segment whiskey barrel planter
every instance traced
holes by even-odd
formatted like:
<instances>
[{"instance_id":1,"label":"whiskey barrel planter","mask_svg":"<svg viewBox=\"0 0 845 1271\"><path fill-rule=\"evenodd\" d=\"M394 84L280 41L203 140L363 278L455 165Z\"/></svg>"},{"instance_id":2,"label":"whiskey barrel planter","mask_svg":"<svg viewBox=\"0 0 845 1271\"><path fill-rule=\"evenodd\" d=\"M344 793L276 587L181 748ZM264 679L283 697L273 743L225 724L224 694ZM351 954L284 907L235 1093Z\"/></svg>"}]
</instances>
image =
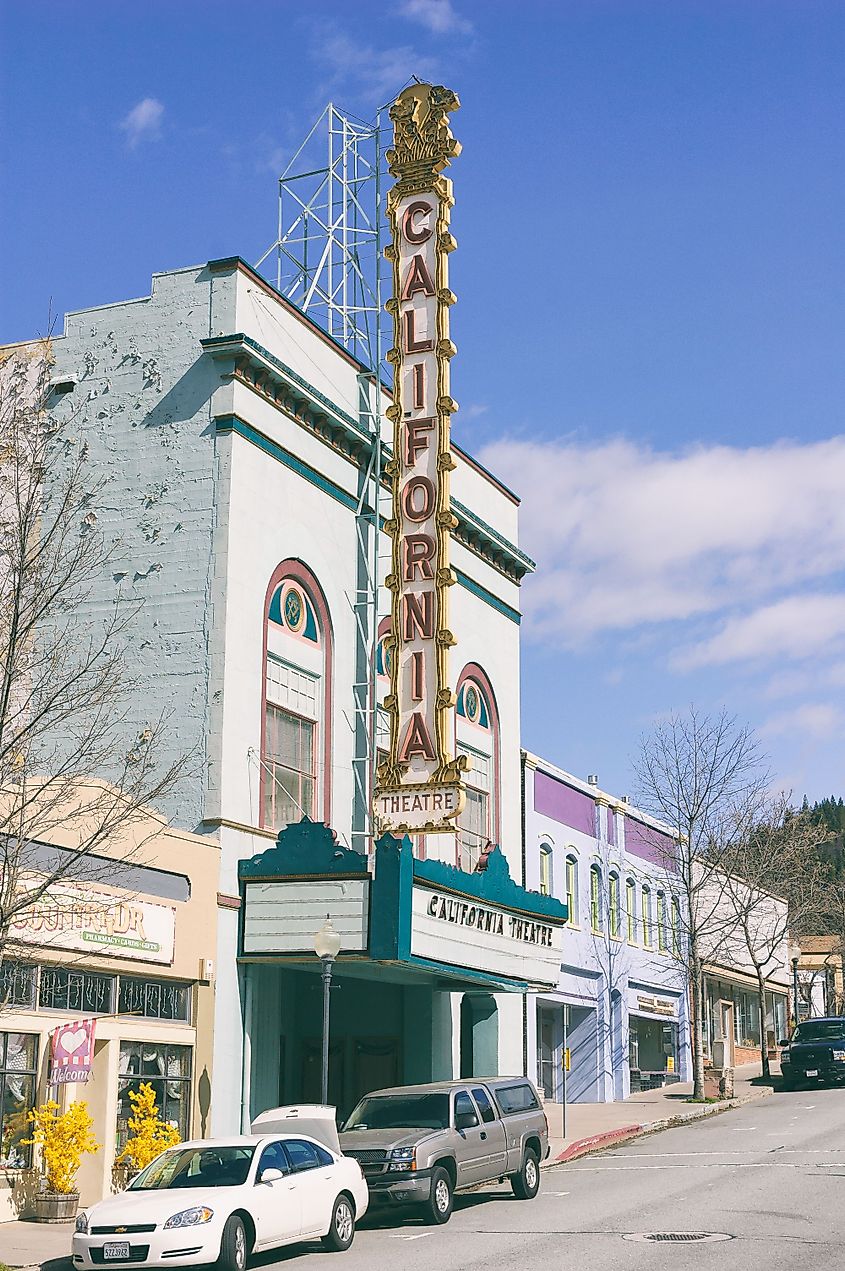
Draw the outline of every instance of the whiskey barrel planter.
<instances>
[{"instance_id":1,"label":"whiskey barrel planter","mask_svg":"<svg viewBox=\"0 0 845 1271\"><path fill-rule=\"evenodd\" d=\"M64 1223L73 1221L77 1212L79 1201L79 1193L62 1193L43 1191L35 1194L35 1218L37 1222L52 1223Z\"/></svg>"}]
</instances>

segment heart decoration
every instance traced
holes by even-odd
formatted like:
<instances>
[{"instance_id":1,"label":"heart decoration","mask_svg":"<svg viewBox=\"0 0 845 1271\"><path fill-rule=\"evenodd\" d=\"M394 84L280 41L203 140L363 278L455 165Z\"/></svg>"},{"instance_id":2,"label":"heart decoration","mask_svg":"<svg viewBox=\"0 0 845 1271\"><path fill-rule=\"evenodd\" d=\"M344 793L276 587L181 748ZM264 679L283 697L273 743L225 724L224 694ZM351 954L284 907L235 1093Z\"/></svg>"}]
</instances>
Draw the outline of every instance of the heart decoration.
<instances>
[{"instance_id":1,"label":"heart decoration","mask_svg":"<svg viewBox=\"0 0 845 1271\"><path fill-rule=\"evenodd\" d=\"M61 1048L66 1054L71 1055L75 1053L80 1047L86 1043L88 1035L87 1030L80 1026L74 1029L72 1028L65 1029L59 1036L59 1044Z\"/></svg>"}]
</instances>

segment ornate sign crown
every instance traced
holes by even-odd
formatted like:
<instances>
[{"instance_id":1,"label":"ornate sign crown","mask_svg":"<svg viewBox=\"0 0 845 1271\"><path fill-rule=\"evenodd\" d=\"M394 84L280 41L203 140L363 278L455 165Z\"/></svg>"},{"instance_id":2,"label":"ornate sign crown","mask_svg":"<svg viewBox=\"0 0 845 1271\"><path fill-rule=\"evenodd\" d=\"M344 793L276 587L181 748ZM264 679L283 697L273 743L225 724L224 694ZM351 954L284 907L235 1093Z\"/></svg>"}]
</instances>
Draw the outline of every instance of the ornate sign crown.
<instances>
[{"instance_id":1,"label":"ornate sign crown","mask_svg":"<svg viewBox=\"0 0 845 1271\"><path fill-rule=\"evenodd\" d=\"M389 170L397 181L394 197L420 189L432 189L432 178L448 167L451 159L460 153L460 144L452 135L448 115L461 105L456 94L444 86L418 83L403 90L391 107L389 113L394 125L394 146L386 151Z\"/></svg>"}]
</instances>

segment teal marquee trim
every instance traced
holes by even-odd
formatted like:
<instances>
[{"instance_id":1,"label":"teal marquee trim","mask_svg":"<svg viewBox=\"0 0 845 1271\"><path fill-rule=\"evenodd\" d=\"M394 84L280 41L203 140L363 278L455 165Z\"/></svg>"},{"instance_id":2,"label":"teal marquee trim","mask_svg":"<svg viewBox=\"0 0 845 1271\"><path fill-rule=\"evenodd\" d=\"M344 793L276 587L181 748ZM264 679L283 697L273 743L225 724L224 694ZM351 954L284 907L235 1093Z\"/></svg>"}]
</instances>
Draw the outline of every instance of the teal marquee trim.
<instances>
[{"instance_id":1,"label":"teal marquee trim","mask_svg":"<svg viewBox=\"0 0 845 1271\"><path fill-rule=\"evenodd\" d=\"M469 874L457 867L434 860L413 860L414 882L440 888L472 900L513 910L558 925L565 925L568 915L567 906L553 897L527 891L511 878L507 861L498 846L489 853L486 870Z\"/></svg>"},{"instance_id":2,"label":"teal marquee trim","mask_svg":"<svg viewBox=\"0 0 845 1271\"><path fill-rule=\"evenodd\" d=\"M369 876L367 856L342 846L330 826L303 818L300 822L290 825L280 832L274 846L255 856L240 860L238 864L239 879L245 882L267 879L311 876L320 877L335 874L346 876Z\"/></svg>"},{"instance_id":3,"label":"teal marquee trim","mask_svg":"<svg viewBox=\"0 0 845 1271\"><path fill-rule=\"evenodd\" d=\"M457 578L458 583L477 597L518 625L521 623L521 614L483 586L457 568L453 567L453 571Z\"/></svg>"},{"instance_id":4,"label":"teal marquee trim","mask_svg":"<svg viewBox=\"0 0 845 1271\"><path fill-rule=\"evenodd\" d=\"M221 433L232 432L241 437L284 465L353 512L357 509L357 500L341 487L242 419L234 414L215 418L216 430Z\"/></svg>"},{"instance_id":5,"label":"teal marquee trim","mask_svg":"<svg viewBox=\"0 0 845 1271\"><path fill-rule=\"evenodd\" d=\"M409 966L427 971L447 981L468 982L496 991L510 991L523 992L530 991L532 987L527 981L517 980L469 968L455 966L413 956L408 961Z\"/></svg>"}]
</instances>

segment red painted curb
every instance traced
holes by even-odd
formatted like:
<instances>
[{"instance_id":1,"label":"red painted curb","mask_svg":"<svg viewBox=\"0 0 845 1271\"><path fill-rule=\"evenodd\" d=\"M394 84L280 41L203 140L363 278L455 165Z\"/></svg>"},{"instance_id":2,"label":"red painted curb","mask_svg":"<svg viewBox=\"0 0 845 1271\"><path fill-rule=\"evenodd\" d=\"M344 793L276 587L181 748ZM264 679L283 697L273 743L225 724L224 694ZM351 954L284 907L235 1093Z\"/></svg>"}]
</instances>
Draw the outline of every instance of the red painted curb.
<instances>
[{"instance_id":1,"label":"red painted curb","mask_svg":"<svg viewBox=\"0 0 845 1271\"><path fill-rule=\"evenodd\" d=\"M560 1154L554 1158L554 1163L564 1163L584 1154L600 1146L604 1146L613 1142L630 1137L643 1131L646 1127L639 1124L631 1124L626 1126L593 1135L573 1142Z\"/></svg>"}]
</instances>

